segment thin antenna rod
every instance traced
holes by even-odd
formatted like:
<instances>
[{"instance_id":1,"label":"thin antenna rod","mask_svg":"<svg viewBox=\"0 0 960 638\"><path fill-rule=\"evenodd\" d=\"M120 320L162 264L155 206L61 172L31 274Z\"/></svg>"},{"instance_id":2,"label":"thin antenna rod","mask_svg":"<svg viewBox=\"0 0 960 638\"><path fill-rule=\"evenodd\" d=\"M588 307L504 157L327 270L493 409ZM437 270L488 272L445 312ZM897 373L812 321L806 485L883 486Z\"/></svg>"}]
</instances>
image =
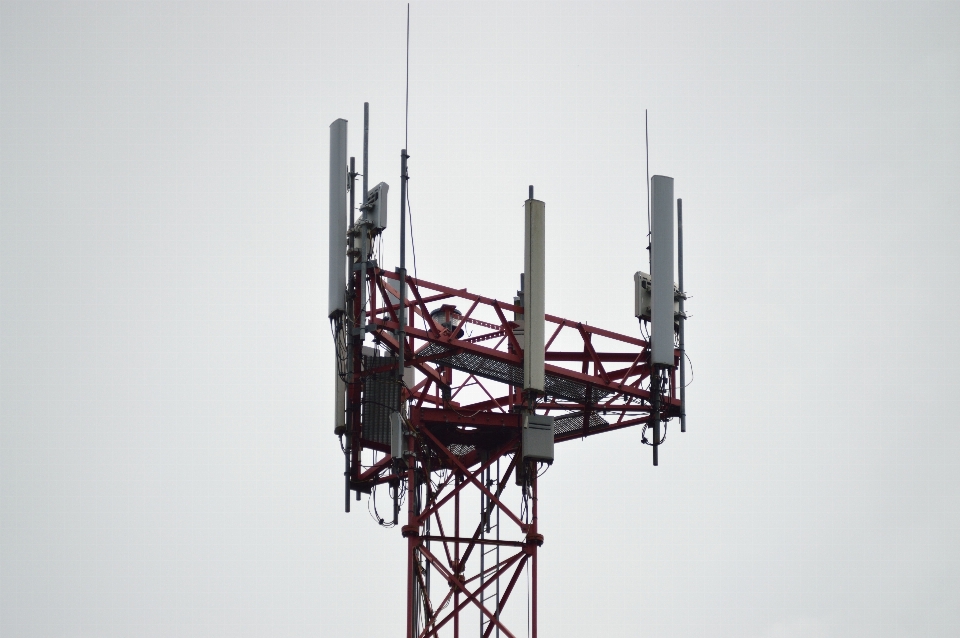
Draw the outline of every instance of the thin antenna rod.
<instances>
[{"instance_id":1,"label":"thin antenna rod","mask_svg":"<svg viewBox=\"0 0 960 638\"><path fill-rule=\"evenodd\" d=\"M660 441L661 409L661 381L660 368L652 367L650 379L651 379L651 415L653 434L652 448L653 452L653 465L658 467L658 449Z\"/></svg>"},{"instance_id":2,"label":"thin antenna rod","mask_svg":"<svg viewBox=\"0 0 960 638\"><path fill-rule=\"evenodd\" d=\"M653 434L652 448L653 454L653 465L658 466L658 451L660 435L660 371L653 365L652 352L651 354L650 394L651 398L651 415ZM653 278L652 257L652 229L649 161L649 143L648 110L645 108L645 136L646 158L646 174L648 214L648 256L650 273Z\"/></svg>"},{"instance_id":3,"label":"thin antenna rod","mask_svg":"<svg viewBox=\"0 0 960 638\"><path fill-rule=\"evenodd\" d=\"M399 277L399 297L398 301L399 311L399 328L397 332L398 350L398 368L399 384L403 385L405 365L405 346L406 308L405 304L406 294L406 227L407 205L407 183L408 179L407 166L408 117L409 113L409 58L410 6L408 2L407 7L406 56L405 124L405 145L401 152L400 230L400 263L397 273ZM400 411L404 414L403 407L401 399Z\"/></svg>"},{"instance_id":4,"label":"thin antenna rod","mask_svg":"<svg viewBox=\"0 0 960 638\"><path fill-rule=\"evenodd\" d=\"M401 150L401 154L400 233L400 265L398 269L400 280L399 290L400 296L398 301L399 307L398 352L398 369L399 379L402 386L404 371L405 321L406 309L405 305L406 291L406 275L405 260L407 197L407 159L408 125L409 103L409 56L410 6L408 2L407 7L406 58L405 126L405 147Z\"/></svg>"},{"instance_id":5,"label":"thin antenna rod","mask_svg":"<svg viewBox=\"0 0 960 638\"><path fill-rule=\"evenodd\" d=\"M363 151L363 179L362 183L363 191L363 197L362 204L365 204L368 194L368 149L369 127L369 102L364 102L364 128Z\"/></svg>"},{"instance_id":6,"label":"thin antenna rod","mask_svg":"<svg viewBox=\"0 0 960 638\"><path fill-rule=\"evenodd\" d=\"M647 109L645 109L645 127L646 149L646 172L647 200L648 208L647 212L648 228L648 260L651 274L652 272L652 260L651 237L652 233L651 214L650 185L649 156L649 141L648 118Z\"/></svg>"},{"instance_id":7,"label":"thin antenna rod","mask_svg":"<svg viewBox=\"0 0 960 638\"><path fill-rule=\"evenodd\" d=\"M408 175L407 174L407 161L408 157L406 149L401 149L401 156L400 229L400 265L397 271L400 279L399 286L400 297L398 301L399 308L398 353L398 372L401 384L403 383L404 361L405 330L406 324L405 320L406 314L405 300L406 296L406 252L405 248L406 240L406 200Z\"/></svg>"},{"instance_id":8,"label":"thin antenna rod","mask_svg":"<svg viewBox=\"0 0 960 638\"><path fill-rule=\"evenodd\" d=\"M405 110L405 149L409 148L408 139L409 90L409 60L410 38L410 5L408 2L407 7L407 21L406 44L406 87Z\"/></svg>"}]
</instances>

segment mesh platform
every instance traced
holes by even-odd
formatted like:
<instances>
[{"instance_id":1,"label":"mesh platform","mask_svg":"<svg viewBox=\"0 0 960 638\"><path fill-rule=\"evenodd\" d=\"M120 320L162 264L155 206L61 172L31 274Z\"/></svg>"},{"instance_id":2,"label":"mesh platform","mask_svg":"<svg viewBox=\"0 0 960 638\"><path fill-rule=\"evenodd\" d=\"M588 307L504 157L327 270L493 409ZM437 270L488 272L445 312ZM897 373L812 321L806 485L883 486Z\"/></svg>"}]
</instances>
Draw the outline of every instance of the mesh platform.
<instances>
[{"instance_id":1,"label":"mesh platform","mask_svg":"<svg viewBox=\"0 0 960 638\"><path fill-rule=\"evenodd\" d=\"M447 447L453 454L459 457L462 457L466 455L475 450L475 446L471 445L457 444L452 444Z\"/></svg>"},{"instance_id":2,"label":"mesh platform","mask_svg":"<svg viewBox=\"0 0 960 638\"><path fill-rule=\"evenodd\" d=\"M584 424L584 412L581 411L555 417L554 422L554 432L555 436L583 430ZM595 412L591 412L589 416L588 430L594 428L607 426L609 423Z\"/></svg>"},{"instance_id":3,"label":"mesh platform","mask_svg":"<svg viewBox=\"0 0 960 638\"><path fill-rule=\"evenodd\" d=\"M522 366L506 363L470 352L459 351L436 343L430 343L418 353L418 356L429 357L440 356L431 360L433 362L480 377L516 386L523 386L523 371ZM547 372L545 376L545 394L580 403L596 403L611 395L611 391L577 381L569 379ZM588 389L590 394L588 399Z\"/></svg>"}]
</instances>

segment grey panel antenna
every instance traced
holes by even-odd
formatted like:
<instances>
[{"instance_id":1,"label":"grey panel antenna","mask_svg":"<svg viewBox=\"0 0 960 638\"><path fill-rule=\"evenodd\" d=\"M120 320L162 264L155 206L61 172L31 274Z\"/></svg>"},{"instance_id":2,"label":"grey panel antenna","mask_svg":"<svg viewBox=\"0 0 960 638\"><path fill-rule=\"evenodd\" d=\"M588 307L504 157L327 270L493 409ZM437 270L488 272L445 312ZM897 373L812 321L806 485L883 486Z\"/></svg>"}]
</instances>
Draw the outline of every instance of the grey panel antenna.
<instances>
[{"instance_id":1,"label":"grey panel antenna","mask_svg":"<svg viewBox=\"0 0 960 638\"><path fill-rule=\"evenodd\" d=\"M540 200L528 199L525 204L525 239L523 288L524 286L524 389L544 393L545 331L545 204Z\"/></svg>"},{"instance_id":2,"label":"grey panel antenna","mask_svg":"<svg viewBox=\"0 0 960 638\"><path fill-rule=\"evenodd\" d=\"M337 119L330 126L329 199L328 314L331 318L345 311L346 298L347 198L347 120Z\"/></svg>"},{"instance_id":3,"label":"grey panel antenna","mask_svg":"<svg viewBox=\"0 0 960 638\"><path fill-rule=\"evenodd\" d=\"M651 180L652 220L652 292L651 296L652 350L651 364L672 367L674 363L674 321L675 317L674 266L674 215L673 202L674 180L670 177L655 175Z\"/></svg>"}]
</instances>

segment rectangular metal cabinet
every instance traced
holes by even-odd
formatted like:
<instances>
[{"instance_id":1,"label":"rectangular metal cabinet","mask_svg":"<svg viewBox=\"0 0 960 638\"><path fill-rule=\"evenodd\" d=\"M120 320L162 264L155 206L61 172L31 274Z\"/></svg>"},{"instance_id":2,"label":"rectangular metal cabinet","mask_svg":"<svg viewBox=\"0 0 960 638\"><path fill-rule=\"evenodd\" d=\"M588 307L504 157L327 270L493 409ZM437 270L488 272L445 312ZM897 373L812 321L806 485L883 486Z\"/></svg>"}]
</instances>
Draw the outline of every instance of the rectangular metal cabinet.
<instances>
[{"instance_id":1,"label":"rectangular metal cabinet","mask_svg":"<svg viewBox=\"0 0 960 638\"><path fill-rule=\"evenodd\" d=\"M649 319L651 315L651 281L649 275L643 271L639 271L634 274L635 302L635 317Z\"/></svg>"},{"instance_id":2,"label":"rectangular metal cabinet","mask_svg":"<svg viewBox=\"0 0 960 638\"><path fill-rule=\"evenodd\" d=\"M544 415L528 414L524 416L522 432L522 452L524 460L533 460L545 462L552 464L554 457L554 417Z\"/></svg>"},{"instance_id":3,"label":"rectangular metal cabinet","mask_svg":"<svg viewBox=\"0 0 960 638\"><path fill-rule=\"evenodd\" d=\"M389 185L385 182L381 182L368 191L365 204L369 209L366 215L374 228L381 231L387 228L387 210Z\"/></svg>"}]
</instances>

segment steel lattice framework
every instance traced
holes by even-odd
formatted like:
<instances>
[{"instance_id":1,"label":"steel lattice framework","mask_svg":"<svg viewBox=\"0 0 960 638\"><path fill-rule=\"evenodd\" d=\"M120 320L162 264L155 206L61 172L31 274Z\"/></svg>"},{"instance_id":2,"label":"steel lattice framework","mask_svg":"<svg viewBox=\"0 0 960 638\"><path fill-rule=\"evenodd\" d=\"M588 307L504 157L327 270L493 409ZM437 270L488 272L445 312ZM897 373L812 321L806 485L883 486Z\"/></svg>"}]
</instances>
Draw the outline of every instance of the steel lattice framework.
<instances>
[{"instance_id":1,"label":"steel lattice framework","mask_svg":"<svg viewBox=\"0 0 960 638\"><path fill-rule=\"evenodd\" d=\"M406 508L402 532L407 541L407 637L437 636L449 631L458 638L465 629L466 609L478 610L480 636L516 636L503 616L525 569L529 568L530 630L537 633L537 553L544 540L538 530L537 463L519 458L523 411L554 416L556 443L639 425L645 429L656 417L663 422L681 414L681 402L677 395L676 365L651 372L649 341L546 314L545 390L542 395L523 394L523 307L378 268L355 268L350 279L347 314L336 326L340 374L346 389L346 424L343 428L348 508L350 491L370 493L386 485L394 498L394 522L399 525L401 500ZM391 456L389 417L398 405L410 408L402 417L405 451L398 459ZM405 367L416 371L402 382L398 364L402 354ZM368 333L378 348L361 347ZM443 321L454 311L459 322Z\"/></svg>"}]
</instances>

